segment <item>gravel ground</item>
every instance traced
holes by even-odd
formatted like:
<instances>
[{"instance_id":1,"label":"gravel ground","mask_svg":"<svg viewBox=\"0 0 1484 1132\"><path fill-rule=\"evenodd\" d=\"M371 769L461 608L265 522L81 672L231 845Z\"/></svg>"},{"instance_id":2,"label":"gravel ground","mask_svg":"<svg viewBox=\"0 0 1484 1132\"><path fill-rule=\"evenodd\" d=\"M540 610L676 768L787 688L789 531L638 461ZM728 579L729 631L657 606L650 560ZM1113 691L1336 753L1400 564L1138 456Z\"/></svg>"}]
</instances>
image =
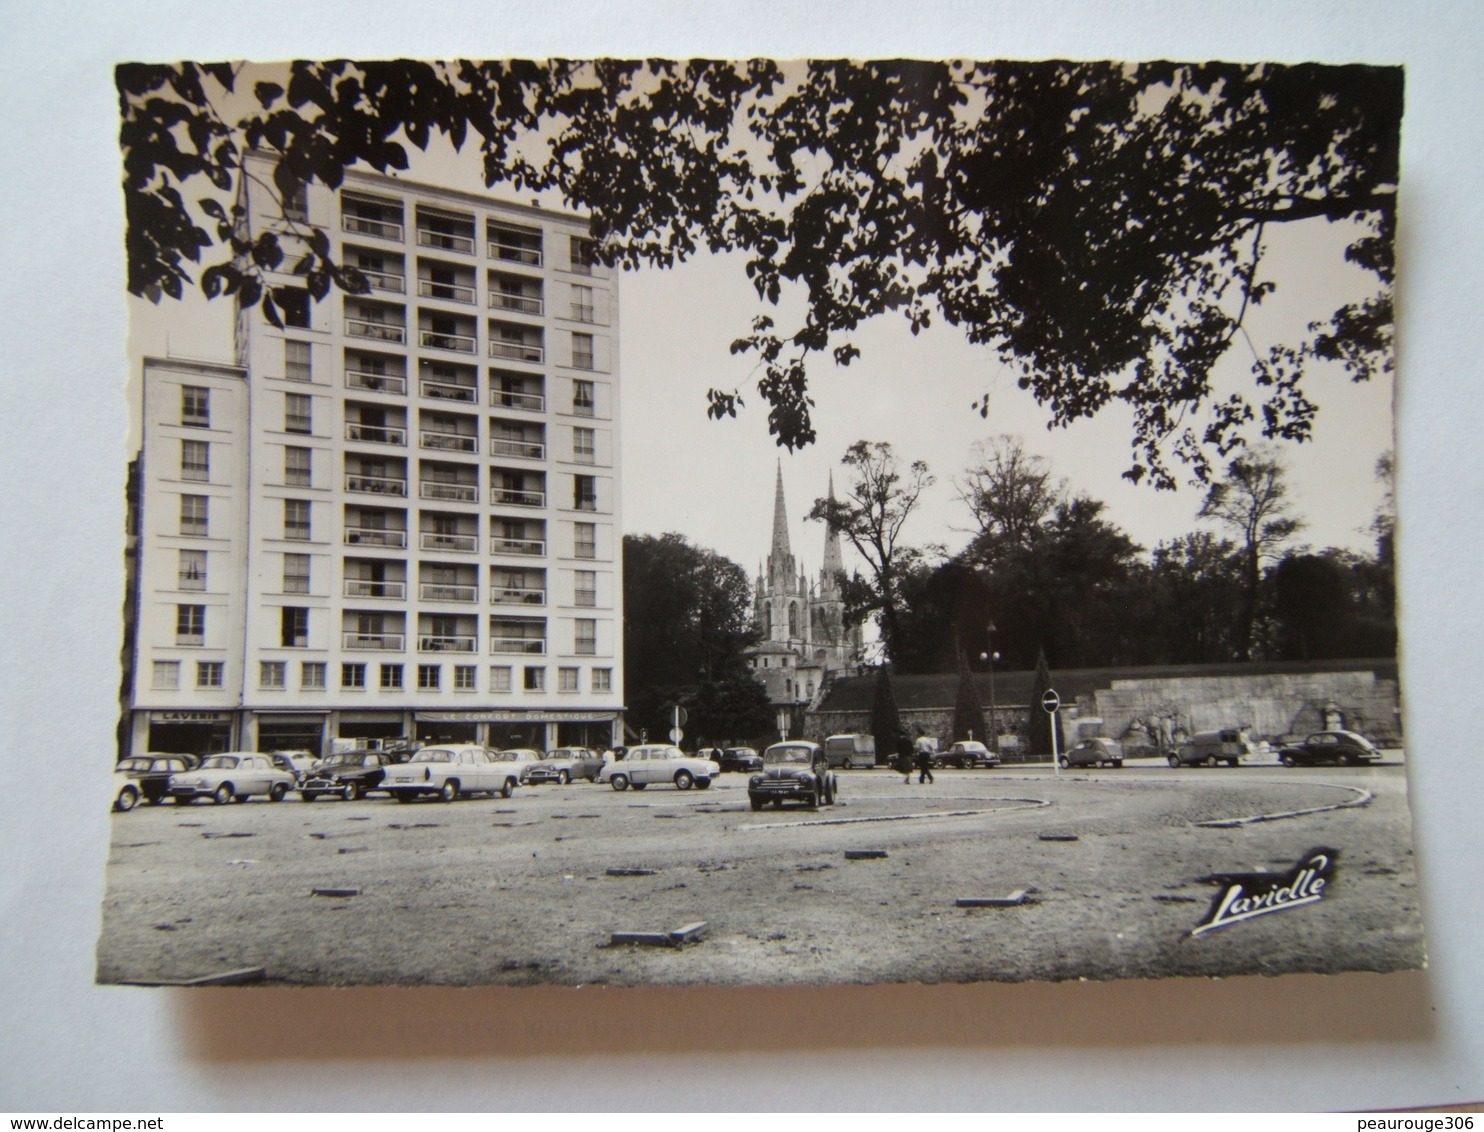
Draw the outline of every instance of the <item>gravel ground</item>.
<instances>
[{"instance_id":1,"label":"gravel ground","mask_svg":"<svg viewBox=\"0 0 1484 1132\"><path fill-rule=\"evenodd\" d=\"M1368 768L1134 769L1053 775L1048 770L938 771L936 784L908 786L888 771L842 773L842 804L832 808L749 811L743 776L727 775L708 792L660 788L620 794L588 783L521 789L514 798L398 805L387 799L146 807L114 816L97 980L148 983L258 966L276 984L783 984L1004 981L1404 969L1425 965L1404 778L1399 765ZM1210 873L1285 871L1316 845L1339 850L1338 871L1322 902L1191 936L1216 894ZM705 938L682 947L612 945L614 931L667 932L702 920ZM1007 895L1027 891L1019 907L957 908L956 898ZM1310 809L1321 811L1224 829L1195 823ZM846 850L884 850L885 857L847 861ZM315 887L355 890L352 896L313 895ZM613 877L609 868L653 871Z\"/></svg>"}]
</instances>

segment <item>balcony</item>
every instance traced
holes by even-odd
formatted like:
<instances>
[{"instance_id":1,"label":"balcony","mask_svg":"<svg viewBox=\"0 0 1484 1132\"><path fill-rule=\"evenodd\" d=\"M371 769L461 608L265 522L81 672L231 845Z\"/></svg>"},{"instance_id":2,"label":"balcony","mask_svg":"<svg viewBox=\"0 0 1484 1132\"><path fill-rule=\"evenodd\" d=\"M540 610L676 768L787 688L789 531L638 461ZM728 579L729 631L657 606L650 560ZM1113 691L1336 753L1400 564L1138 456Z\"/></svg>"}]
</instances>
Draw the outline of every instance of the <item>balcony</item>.
<instances>
[{"instance_id":1,"label":"balcony","mask_svg":"<svg viewBox=\"0 0 1484 1132\"><path fill-rule=\"evenodd\" d=\"M418 652L446 652L475 653L477 649L477 637L470 635L420 635L418 639Z\"/></svg>"},{"instance_id":2,"label":"balcony","mask_svg":"<svg viewBox=\"0 0 1484 1132\"><path fill-rule=\"evenodd\" d=\"M423 347L470 354L476 353L477 345L474 336L447 333L424 329L420 333L420 341Z\"/></svg>"},{"instance_id":3,"label":"balcony","mask_svg":"<svg viewBox=\"0 0 1484 1132\"><path fill-rule=\"evenodd\" d=\"M420 497L427 500L449 501L465 503L479 503L479 490L476 484L423 480L420 486Z\"/></svg>"},{"instance_id":4,"label":"balcony","mask_svg":"<svg viewBox=\"0 0 1484 1132\"><path fill-rule=\"evenodd\" d=\"M347 492L401 496L407 496L407 483L405 479L381 476L347 474L344 487Z\"/></svg>"},{"instance_id":5,"label":"balcony","mask_svg":"<svg viewBox=\"0 0 1484 1132\"><path fill-rule=\"evenodd\" d=\"M393 530L380 528L346 527L343 541L348 545L353 545L401 549L406 547L406 532L402 530Z\"/></svg>"},{"instance_id":6,"label":"balcony","mask_svg":"<svg viewBox=\"0 0 1484 1132\"><path fill-rule=\"evenodd\" d=\"M595 307L590 304L578 303L574 302L571 306L571 320L586 323L596 323Z\"/></svg>"},{"instance_id":7,"label":"balcony","mask_svg":"<svg viewBox=\"0 0 1484 1132\"><path fill-rule=\"evenodd\" d=\"M375 598L399 600L406 599L406 583L401 581L378 581L355 579L346 579L344 585L344 596L352 598Z\"/></svg>"},{"instance_id":8,"label":"balcony","mask_svg":"<svg viewBox=\"0 0 1484 1132\"><path fill-rule=\"evenodd\" d=\"M401 224L381 219L377 219L346 213L342 219L342 226L345 231L357 234L369 235L384 239L400 242L404 239L404 230Z\"/></svg>"},{"instance_id":9,"label":"balcony","mask_svg":"<svg viewBox=\"0 0 1484 1132\"><path fill-rule=\"evenodd\" d=\"M519 235L512 233L498 233L488 242L488 257L529 266L542 266L542 252L539 242L539 236L534 236L535 246L521 239Z\"/></svg>"},{"instance_id":10,"label":"balcony","mask_svg":"<svg viewBox=\"0 0 1484 1132\"><path fill-rule=\"evenodd\" d=\"M468 584L420 583L419 590L419 598L425 601L471 603L477 602L477 586Z\"/></svg>"},{"instance_id":11,"label":"balcony","mask_svg":"<svg viewBox=\"0 0 1484 1132\"><path fill-rule=\"evenodd\" d=\"M434 532L420 532L419 545L421 549L435 551L449 551L463 553L477 553L478 543L477 534L449 534Z\"/></svg>"},{"instance_id":12,"label":"balcony","mask_svg":"<svg viewBox=\"0 0 1484 1132\"><path fill-rule=\"evenodd\" d=\"M418 293L420 297L432 298L472 305L476 304L476 292L473 286L440 282L428 279L420 279Z\"/></svg>"},{"instance_id":13,"label":"balcony","mask_svg":"<svg viewBox=\"0 0 1484 1132\"><path fill-rule=\"evenodd\" d=\"M539 316L544 313L544 303L542 298L501 291L490 291L489 306L494 309L500 309L530 315Z\"/></svg>"},{"instance_id":14,"label":"balcony","mask_svg":"<svg viewBox=\"0 0 1484 1132\"><path fill-rule=\"evenodd\" d=\"M352 318L346 318L346 336L390 343L406 344L406 331L404 326Z\"/></svg>"},{"instance_id":15,"label":"balcony","mask_svg":"<svg viewBox=\"0 0 1484 1132\"><path fill-rule=\"evenodd\" d=\"M477 403L477 390L474 386L427 379L422 379L419 383L419 394L426 398L447 400L470 403Z\"/></svg>"},{"instance_id":16,"label":"balcony","mask_svg":"<svg viewBox=\"0 0 1484 1132\"><path fill-rule=\"evenodd\" d=\"M388 394L405 395L407 390L407 383L405 378L401 376L378 374L348 369L345 373L345 383L347 388Z\"/></svg>"},{"instance_id":17,"label":"balcony","mask_svg":"<svg viewBox=\"0 0 1484 1132\"><path fill-rule=\"evenodd\" d=\"M498 555L541 556L546 555L546 545L544 540L516 538L497 537L491 538L490 553Z\"/></svg>"},{"instance_id":18,"label":"balcony","mask_svg":"<svg viewBox=\"0 0 1484 1132\"><path fill-rule=\"evenodd\" d=\"M472 235L464 235L423 226L423 222L419 219L419 226L417 230L417 242L419 246L473 255L475 248L475 242Z\"/></svg>"},{"instance_id":19,"label":"balcony","mask_svg":"<svg viewBox=\"0 0 1484 1132\"><path fill-rule=\"evenodd\" d=\"M589 608L596 607L597 603L597 593L596 589L579 588L574 590L574 604L579 607L585 607Z\"/></svg>"},{"instance_id":20,"label":"balcony","mask_svg":"<svg viewBox=\"0 0 1484 1132\"><path fill-rule=\"evenodd\" d=\"M513 360L535 364L541 364L544 360L544 348L523 343L498 340L490 342L489 353L491 357Z\"/></svg>"},{"instance_id":21,"label":"balcony","mask_svg":"<svg viewBox=\"0 0 1484 1132\"><path fill-rule=\"evenodd\" d=\"M490 456L507 456L539 460L545 458L545 447L543 443L512 439L495 438L490 441Z\"/></svg>"},{"instance_id":22,"label":"balcony","mask_svg":"<svg viewBox=\"0 0 1484 1132\"><path fill-rule=\"evenodd\" d=\"M344 632L342 636L342 646L345 650L366 651L402 651L405 647L405 636L401 634Z\"/></svg>"},{"instance_id":23,"label":"balcony","mask_svg":"<svg viewBox=\"0 0 1484 1132\"><path fill-rule=\"evenodd\" d=\"M478 453L478 436L427 430L421 430L419 434L420 448L474 454Z\"/></svg>"},{"instance_id":24,"label":"balcony","mask_svg":"<svg viewBox=\"0 0 1484 1132\"><path fill-rule=\"evenodd\" d=\"M544 491L534 491L518 489L491 487L491 504L498 504L528 507L544 507L546 503L546 495Z\"/></svg>"},{"instance_id":25,"label":"balcony","mask_svg":"<svg viewBox=\"0 0 1484 1132\"><path fill-rule=\"evenodd\" d=\"M521 637L508 637L496 636L491 638L489 650L491 654L544 654L546 650L546 643L544 639L529 639Z\"/></svg>"},{"instance_id":26,"label":"balcony","mask_svg":"<svg viewBox=\"0 0 1484 1132\"><path fill-rule=\"evenodd\" d=\"M546 603L546 589L497 586L491 589L489 600L491 604L500 605L511 604L542 605Z\"/></svg>"},{"instance_id":27,"label":"balcony","mask_svg":"<svg viewBox=\"0 0 1484 1132\"><path fill-rule=\"evenodd\" d=\"M512 408L544 413L545 407L545 395L496 389L491 391L490 403L493 407Z\"/></svg>"},{"instance_id":28,"label":"balcony","mask_svg":"<svg viewBox=\"0 0 1484 1132\"><path fill-rule=\"evenodd\" d=\"M346 422L346 439L351 441L402 446L406 446L406 432L405 428L369 425L352 422Z\"/></svg>"},{"instance_id":29,"label":"balcony","mask_svg":"<svg viewBox=\"0 0 1484 1132\"><path fill-rule=\"evenodd\" d=\"M595 417L595 401L588 399L582 399L574 398L572 409L572 414L578 416L591 417Z\"/></svg>"},{"instance_id":30,"label":"balcony","mask_svg":"<svg viewBox=\"0 0 1484 1132\"><path fill-rule=\"evenodd\" d=\"M372 289L400 294L405 294L405 276L397 273L375 270L365 267L355 268L364 276Z\"/></svg>"}]
</instances>

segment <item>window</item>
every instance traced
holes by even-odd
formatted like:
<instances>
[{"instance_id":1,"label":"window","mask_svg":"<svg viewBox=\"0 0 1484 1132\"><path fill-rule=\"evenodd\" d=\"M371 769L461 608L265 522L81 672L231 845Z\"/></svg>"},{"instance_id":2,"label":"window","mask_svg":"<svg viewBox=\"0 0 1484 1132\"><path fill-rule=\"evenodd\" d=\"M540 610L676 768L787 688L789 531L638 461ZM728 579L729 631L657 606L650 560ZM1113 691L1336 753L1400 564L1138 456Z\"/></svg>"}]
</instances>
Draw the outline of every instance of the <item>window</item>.
<instances>
[{"instance_id":1,"label":"window","mask_svg":"<svg viewBox=\"0 0 1484 1132\"><path fill-rule=\"evenodd\" d=\"M311 536L311 506L309 501L302 500L286 499L284 503L284 538L292 540L309 540Z\"/></svg>"},{"instance_id":2,"label":"window","mask_svg":"<svg viewBox=\"0 0 1484 1132\"><path fill-rule=\"evenodd\" d=\"M312 465L311 448L290 446L285 448L284 483L290 486L310 486L312 482Z\"/></svg>"},{"instance_id":3,"label":"window","mask_svg":"<svg viewBox=\"0 0 1484 1132\"><path fill-rule=\"evenodd\" d=\"M312 363L312 347L310 343L291 340L285 340L284 345L285 356L284 367L284 377L289 380L306 382L311 381L313 376Z\"/></svg>"},{"instance_id":4,"label":"window","mask_svg":"<svg viewBox=\"0 0 1484 1132\"><path fill-rule=\"evenodd\" d=\"M184 591L204 591L206 587L206 573L207 559L205 551L193 550L178 550L178 589Z\"/></svg>"},{"instance_id":5,"label":"window","mask_svg":"<svg viewBox=\"0 0 1484 1132\"><path fill-rule=\"evenodd\" d=\"M612 668L593 668L591 682L593 692L612 692Z\"/></svg>"},{"instance_id":6,"label":"window","mask_svg":"<svg viewBox=\"0 0 1484 1132\"><path fill-rule=\"evenodd\" d=\"M593 619L576 619L574 623L575 651L577 655L595 655L597 650L597 622Z\"/></svg>"},{"instance_id":7,"label":"window","mask_svg":"<svg viewBox=\"0 0 1484 1132\"><path fill-rule=\"evenodd\" d=\"M596 463L595 429L582 427L573 427L573 457L575 462L590 463Z\"/></svg>"},{"instance_id":8,"label":"window","mask_svg":"<svg viewBox=\"0 0 1484 1132\"><path fill-rule=\"evenodd\" d=\"M180 475L183 480L202 482L209 482L209 452L210 446L208 442L189 440L181 440L181 462Z\"/></svg>"},{"instance_id":9,"label":"window","mask_svg":"<svg viewBox=\"0 0 1484 1132\"><path fill-rule=\"evenodd\" d=\"M261 661L260 666L260 672L259 687L267 689L283 689L286 685L286 662L280 661Z\"/></svg>"},{"instance_id":10,"label":"window","mask_svg":"<svg viewBox=\"0 0 1484 1132\"><path fill-rule=\"evenodd\" d=\"M523 686L526 691L543 691L545 687L545 666L524 666Z\"/></svg>"},{"instance_id":11,"label":"window","mask_svg":"<svg viewBox=\"0 0 1484 1132\"><path fill-rule=\"evenodd\" d=\"M571 235L569 249L571 271L590 275L596 263L596 244L589 238Z\"/></svg>"},{"instance_id":12,"label":"window","mask_svg":"<svg viewBox=\"0 0 1484 1132\"><path fill-rule=\"evenodd\" d=\"M281 607L280 646L286 647L305 648L308 644L309 609L305 607L286 607Z\"/></svg>"},{"instance_id":13,"label":"window","mask_svg":"<svg viewBox=\"0 0 1484 1132\"><path fill-rule=\"evenodd\" d=\"M281 316L282 323L285 327L310 328L310 304L308 291L303 288L281 286L273 289L271 297Z\"/></svg>"},{"instance_id":14,"label":"window","mask_svg":"<svg viewBox=\"0 0 1484 1132\"><path fill-rule=\"evenodd\" d=\"M210 427L209 389L205 387L182 386L181 425L192 427Z\"/></svg>"},{"instance_id":15,"label":"window","mask_svg":"<svg viewBox=\"0 0 1484 1132\"><path fill-rule=\"evenodd\" d=\"M177 605L176 644L181 645L204 645L205 605Z\"/></svg>"},{"instance_id":16,"label":"window","mask_svg":"<svg viewBox=\"0 0 1484 1132\"><path fill-rule=\"evenodd\" d=\"M586 333L574 332L572 336L572 368L591 370L595 368L594 342L594 335Z\"/></svg>"},{"instance_id":17,"label":"window","mask_svg":"<svg viewBox=\"0 0 1484 1132\"><path fill-rule=\"evenodd\" d=\"M491 666L490 671L490 692L510 692L512 688L512 668L507 666Z\"/></svg>"},{"instance_id":18,"label":"window","mask_svg":"<svg viewBox=\"0 0 1484 1132\"><path fill-rule=\"evenodd\" d=\"M574 481L573 508L580 510L597 511L597 496L596 477L585 475L574 475Z\"/></svg>"},{"instance_id":19,"label":"window","mask_svg":"<svg viewBox=\"0 0 1484 1132\"><path fill-rule=\"evenodd\" d=\"M382 663L380 667L380 686L382 690L401 690L403 686L403 665Z\"/></svg>"},{"instance_id":20,"label":"window","mask_svg":"<svg viewBox=\"0 0 1484 1132\"><path fill-rule=\"evenodd\" d=\"M591 323L595 321L594 293L593 287L582 285L573 285L571 289L572 293L572 318L576 321Z\"/></svg>"},{"instance_id":21,"label":"window","mask_svg":"<svg viewBox=\"0 0 1484 1132\"><path fill-rule=\"evenodd\" d=\"M575 667L559 667L558 672L558 691L565 693L576 693L579 689L579 669Z\"/></svg>"},{"instance_id":22,"label":"window","mask_svg":"<svg viewBox=\"0 0 1484 1132\"><path fill-rule=\"evenodd\" d=\"M282 198L284 218L291 221L307 222L307 187L303 184L299 184L291 190L285 193Z\"/></svg>"},{"instance_id":23,"label":"window","mask_svg":"<svg viewBox=\"0 0 1484 1132\"><path fill-rule=\"evenodd\" d=\"M455 665L454 670L454 691L476 691L476 665ZM507 671L507 684L508 682L508 668Z\"/></svg>"},{"instance_id":24,"label":"window","mask_svg":"<svg viewBox=\"0 0 1484 1132\"><path fill-rule=\"evenodd\" d=\"M152 688L158 690L173 690L179 687L180 661L154 661L152 668Z\"/></svg>"},{"instance_id":25,"label":"window","mask_svg":"<svg viewBox=\"0 0 1484 1132\"><path fill-rule=\"evenodd\" d=\"M196 687L201 688L218 688L223 687L224 662L217 661L207 662L197 662L197 672Z\"/></svg>"},{"instance_id":26,"label":"window","mask_svg":"<svg viewBox=\"0 0 1484 1132\"><path fill-rule=\"evenodd\" d=\"M341 663L341 688L346 689L365 689L366 667L365 663Z\"/></svg>"},{"instance_id":27,"label":"window","mask_svg":"<svg viewBox=\"0 0 1484 1132\"><path fill-rule=\"evenodd\" d=\"M439 690L441 681L441 665L435 665L419 664L417 675L417 685L420 690Z\"/></svg>"},{"instance_id":28,"label":"window","mask_svg":"<svg viewBox=\"0 0 1484 1132\"><path fill-rule=\"evenodd\" d=\"M179 533L183 536L206 536L208 532L208 497L199 495L181 495Z\"/></svg>"},{"instance_id":29,"label":"window","mask_svg":"<svg viewBox=\"0 0 1484 1132\"><path fill-rule=\"evenodd\" d=\"M579 522L574 524L574 556L578 558L596 559L596 524Z\"/></svg>"},{"instance_id":30,"label":"window","mask_svg":"<svg viewBox=\"0 0 1484 1132\"><path fill-rule=\"evenodd\" d=\"M595 416L595 382L587 380L577 379L572 382L573 394L573 406L572 411L575 415L590 416Z\"/></svg>"},{"instance_id":31,"label":"window","mask_svg":"<svg viewBox=\"0 0 1484 1132\"><path fill-rule=\"evenodd\" d=\"M327 667L326 662L301 662L301 678L300 685L302 689L324 689L326 685Z\"/></svg>"},{"instance_id":32,"label":"window","mask_svg":"<svg viewBox=\"0 0 1484 1132\"><path fill-rule=\"evenodd\" d=\"M306 554L286 553L283 557L283 575L282 592L289 594L310 594L310 556Z\"/></svg>"},{"instance_id":33,"label":"window","mask_svg":"<svg viewBox=\"0 0 1484 1132\"><path fill-rule=\"evenodd\" d=\"M285 431L293 433L308 434L312 433L312 399L311 395L285 393Z\"/></svg>"},{"instance_id":34,"label":"window","mask_svg":"<svg viewBox=\"0 0 1484 1132\"><path fill-rule=\"evenodd\" d=\"M597 575L595 571L579 570L574 573L574 604L580 607L595 607L597 603Z\"/></svg>"}]
</instances>

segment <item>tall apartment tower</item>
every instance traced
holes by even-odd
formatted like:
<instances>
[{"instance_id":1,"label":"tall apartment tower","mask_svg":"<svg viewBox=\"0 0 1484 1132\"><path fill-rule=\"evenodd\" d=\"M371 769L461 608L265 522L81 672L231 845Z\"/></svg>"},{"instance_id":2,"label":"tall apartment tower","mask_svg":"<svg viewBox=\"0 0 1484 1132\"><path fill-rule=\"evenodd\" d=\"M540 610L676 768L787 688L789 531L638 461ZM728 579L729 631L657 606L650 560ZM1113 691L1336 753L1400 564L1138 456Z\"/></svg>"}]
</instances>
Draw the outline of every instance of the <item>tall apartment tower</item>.
<instances>
[{"instance_id":1,"label":"tall apartment tower","mask_svg":"<svg viewBox=\"0 0 1484 1132\"><path fill-rule=\"evenodd\" d=\"M254 230L280 230L287 255L270 293L285 325L272 326L261 305L239 311L235 367L153 358L144 360L136 495L137 559L128 685L129 745L132 750L329 749L333 741L471 741L496 746L611 745L619 741L622 678L616 278L593 259L587 224L580 217L371 174L348 173L340 189L314 184L285 206L272 192L267 159L250 158L243 202ZM292 271L307 224L327 232L335 257L361 270L370 291L313 298Z\"/></svg>"}]
</instances>

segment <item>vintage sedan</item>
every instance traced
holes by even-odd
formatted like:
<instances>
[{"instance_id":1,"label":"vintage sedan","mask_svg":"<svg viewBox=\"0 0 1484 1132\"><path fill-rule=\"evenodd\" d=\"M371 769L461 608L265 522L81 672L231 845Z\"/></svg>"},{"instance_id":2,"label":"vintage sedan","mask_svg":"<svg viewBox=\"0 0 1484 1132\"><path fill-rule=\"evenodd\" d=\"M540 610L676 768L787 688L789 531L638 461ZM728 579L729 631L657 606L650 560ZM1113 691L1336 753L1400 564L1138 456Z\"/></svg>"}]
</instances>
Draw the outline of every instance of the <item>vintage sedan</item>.
<instances>
[{"instance_id":1,"label":"vintage sedan","mask_svg":"<svg viewBox=\"0 0 1484 1132\"><path fill-rule=\"evenodd\" d=\"M561 747L548 752L538 761L527 766L521 773L521 784L536 784L548 782L555 782L565 785L578 778L595 781L604 764L602 755L588 748L576 747Z\"/></svg>"},{"instance_id":2,"label":"vintage sedan","mask_svg":"<svg viewBox=\"0 0 1484 1132\"><path fill-rule=\"evenodd\" d=\"M127 811L142 801L158 804L163 802L168 795L169 778L174 774L187 772L197 764L195 758L191 755L146 753L121 759L114 768L114 810Z\"/></svg>"},{"instance_id":3,"label":"vintage sedan","mask_svg":"<svg viewBox=\"0 0 1484 1132\"><path fill-rule=\"evenodd\" d=\"M402 803L409 802L422 795L435 796L446 802L477 793L512 795L519 781L520 767L517 761L506 757L512 752L492 752L481 746L469 744L425 746L407 762L388 766L380 786Z\"/></svg>"},{"instance_id":4,"label":"vintage sedan","mask_svg":"<svg viewBox=\"0 0 1484 1132\"><path fill-rule=\"evenodd\" d=\"M661 783L673 783L678 789L687 790L693 786L705 790L720 773L720 765L714 761L685 755L679 748L672 745L653 744L630 747L623 761L605 765L603 773L614 790L623 791L632 786L641 790L650 785Z\"/></svg>"},{"instance_id":5,"label":"vintage sedan","mask_svg":"<svg viewBox=\"0 0 1484 1132\"><path fill-rule=\"evenodd\" d=\"M763 770L750 778L748 788L749 800L752 810L757 811L770 802L779 807L787 800L801 801L811 807L834 804L838 790L838 778L829 768L827 755L819 744L806 741L788 741L771 745L763 752Z\"/></svg>"},{"instance_id":6,"label":"vintage sedan","mask_svg":"<svg viewBox=\"0 0 1484 1132\"><path fill-rule=\"evenodd\" d=\"M1333 730L1310 734L1303 743L1280 748L1279 758L1284 766L1314 765L1322 763L1335 763L1342 766L1371 763L1381 759L1382 753L1372 742L1358 733L1341 730Z\"/></svg>"},{"instance_id":7,"label":"vintage sedan","mask_svg":"<svg viewBox=\"0 0 1484 1132\"><path fill-rule=\"evenodd\" d=\"M1061 754L1059 761L1062 767L1091 766L1098 767L1109 766L1121 768L1125 759L1121 744L1114 740L1100 737L1093 737L1081 741Z\"/></svg>"},{"instance_id":8,"label":"vintage sedan","mask_svg":"<svg viewBox=\"0 0 1484 1132\"><path fill-rule=\"evenodd\" d=\"M723 772L734 771L748 773L760 770L763 764L762 759L755 749L748 747L731 747L724 750L718 762Z\"/></svg>"},{"instance_id":9,"label":"vintage sedan","mask_svg":"<svg viewBox=\"0 0 1484 1132\"><path fill-rule=\"evenodd\" d=\"M262 795L274 802L280 801L297 785L293 775L276 767L268 755L256 752L231 752L207 756L199 768L171 775L168 786L168 795L181 805L206 796L218 804L244 800L253 795Z\"/></svg>"},{"instance_id":10,"label":"vintage sedan","mask_svg":"<svg viewBox=\"0 0 1484 1132\"><path fill-rule=\"evenodd\" d=\"M999 762L998 754L989 750L983 743L976 741L958 741L934 757L934 767L944 767L971 768L982 766L996 766Z\"/></svg>"},{"instance_id":11,"label":"vintage sedan","mask_svg":"<svg viewBox=\"0 0 1484 1132\"><path fill-rule=\"evenodd\" d=\"M392 765L392 758L384 752L365 749L354 749L333 754L321 761L303 780L298 793L304 801L313 801L322 796L338 796L347 801L355 801L368 792L380 788L388 766Z\"/></svg>"}]
</instances>

